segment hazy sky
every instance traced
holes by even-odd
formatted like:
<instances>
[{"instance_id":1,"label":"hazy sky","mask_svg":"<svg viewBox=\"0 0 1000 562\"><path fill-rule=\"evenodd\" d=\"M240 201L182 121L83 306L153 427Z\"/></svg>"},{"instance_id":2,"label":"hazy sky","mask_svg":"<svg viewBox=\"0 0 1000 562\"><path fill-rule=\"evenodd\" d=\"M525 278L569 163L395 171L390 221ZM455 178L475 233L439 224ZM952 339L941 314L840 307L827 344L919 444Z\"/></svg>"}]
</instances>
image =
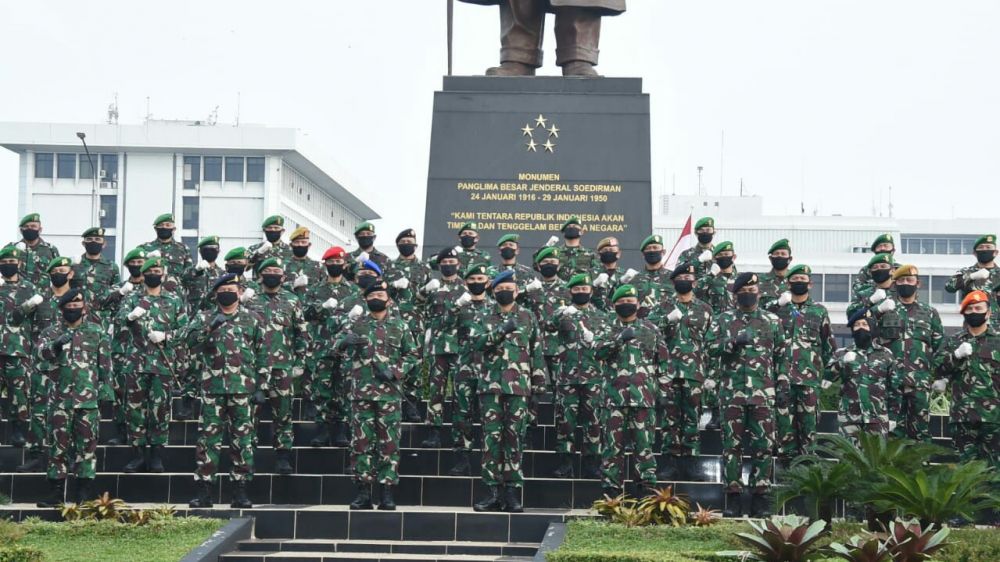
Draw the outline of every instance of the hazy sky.
<instances>
[{"instance_id":1,"label":"hazy sky","mask_svg":"<svg viewBox=\"0 0 1000 562\"><path fill-rule=\"evenodd\" d=\"M1000 198L1000 86L997 57L1000 52L1000 2L989 0L950 2L907 0L846 1L630 0L625 15L604 20L600 72L613 76L641 76L651 97L654 192L694 192L697 166L703 165L709 193L737 194L742 177L748 193L763 195L768 213L798 212L800 199L810 212L864 215L892 186L897 217L996 216ZM122 123L142 123L148 95L155 118L204 119L218 104L221 127L235 121L237 92L241 93L241 122L300 127L361 182L358 192L383 215L384 232L394 233L406 225L422 228L432 96L446 70L445 0L134 2L124 1L3 2L0 6L0 121L100 122L117 91ZM498 9L455 3L455 74L477 74L497 61ZM14 154L0 150L0 178L5 201L14 201L17 173ZM549 20L545 74L555 74L553 37ZM13 204L0 210L0 225L13 223ZM720 178L720 139L725 130L724 171Z\"/></svg>"}]
</instances>

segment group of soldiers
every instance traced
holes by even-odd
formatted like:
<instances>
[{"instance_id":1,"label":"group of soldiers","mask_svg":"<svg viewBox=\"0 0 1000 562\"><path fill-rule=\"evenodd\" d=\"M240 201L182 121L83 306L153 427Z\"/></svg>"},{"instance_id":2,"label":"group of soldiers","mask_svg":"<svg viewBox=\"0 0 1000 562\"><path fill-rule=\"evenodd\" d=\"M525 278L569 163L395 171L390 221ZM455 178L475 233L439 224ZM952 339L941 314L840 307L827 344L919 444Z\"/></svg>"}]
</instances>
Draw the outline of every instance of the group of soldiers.
<instances>
[{"instance_id":1,"label":"group of soldiers","mask_svg":"<svg viewBox=\"0 0 1000 562\"><path fill-rule=\"evenodd\" d=\"M198 262L175 236L174 216L165 213L154 220L155 239L124 255L125 280L116 265L103 257L104 230L92 227L82 234L83 255L70 260L41 238L41 218L33 213L20 221L21 240L0 249L0 364L13 445L29 448L20 471L47 470L52 494L38 505L61 505L67 474L76 470L77 500L90 498L95 469L99 401L113 403L115 430L109 443L130 445L135 451L124 472L162 472L170 417L187 418L201 401L195 477L199 489L191 507L209 507L224 436L228 430L233 507L251 507L245 487L253 475L258 419L263 405L271 406L277 474L292 474L292 397L302 396L320 428L311 445L348 447L358 492L351 509L374 508L373 484L379 483L378 509L395 509L401 422L426 422L425 448L441 448L446 396L451 401L450 434L455 461L448 474L471 475L470 453L479 447L486 496L475 504L476 511L521 511L522 454L541 394L555 396L557 478L575 477L574 453L581 454L582 477L601 479L606 494L619 495L628 480L626 457L630 451L637 486L654 486L658 480L704 480L698 463L701 429L719 423L723 442L722 468L729 516L742 515L742 440L748 433L750 512L766 514L774 457L782 467L814 441L820 389L840 385L839 429L848 436L864 432L929 440L929 393L951 389L951 432L962 459L983 458L997 465L1000 446L998 299L1000 284L995 235L982 236L973 248L977 263L956 273L947 290L962 292L963 330L946 338L937 311L918 299L919 273L915 265L895 263L891 234L874 240L870 262L857 273L848 314L853 343L837 350L826 308L811 298L811 268L793 261L790 242L780 239L769 248L770 272L738 272L733 242L715 242L715 222L708 216L695 223L696 243L668 268L662 237L652 234L641 243L644 265L638 270L623 267L618 239L603 237L592 251L581 242L586 228L576 216L522 264L518 234L504 234L496 243L496 256L481 248L475 223L461 225L457 244L421 261L415 230L399 232L395 260L375 249L375 227L366 221L355 228L356 250L330 247L319 262L310 258L310 232L300 226L286 236L283 216L270 216L262 223L263 242L222 252L217 236L198 241ZM654 452L658 429L662 434L660 470ZM183 396L177 411L169 411L173 394ZM417 407L427 398L425 418Z\"/></svg>"}]
</instances>

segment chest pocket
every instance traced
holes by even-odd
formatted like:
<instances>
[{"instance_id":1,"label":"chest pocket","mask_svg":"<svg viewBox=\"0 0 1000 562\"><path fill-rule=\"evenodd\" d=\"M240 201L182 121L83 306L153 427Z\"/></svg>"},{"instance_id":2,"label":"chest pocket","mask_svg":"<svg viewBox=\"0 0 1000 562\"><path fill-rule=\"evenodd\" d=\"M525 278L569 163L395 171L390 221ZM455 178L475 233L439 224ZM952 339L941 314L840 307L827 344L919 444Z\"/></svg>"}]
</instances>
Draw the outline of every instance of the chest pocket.
<instances>
[{"instance_id":1,"label":"chest pocket","mask_svg":"<svg viewBox=\"0 0 1000 562\"><path fill-rule=\"evenodd\" d=\"M909 320L909 331L912 338L928 344L931 342L932 335L931 320L931 316L930 312L924 309L919 309Z\"/></svg>"},{"instance_id":2,"label":"chest pocket","mask_svg":"<svg viewBox=\"0 0 1000 562\"><path fill-rule=\"evenodd\" d=\"M748 329L752 330L754 336L756 341L755 346L770 349L774 347L774 335L772 326L761 318L753 318L747 325Z\"/></svg>"},{"instance_id":3,"label":"chest pocket","mask_svg":"<svg viewBox=\"0 0 1000 562\"><path fill-rule=\"evenodd\" d=\"M902 322L898 313L894 311L890 311L883 314L879 324L880 336L887 339L899 339L902 334Z\"/></svg>"},{"instance_id":4,"label":"chest pocket","mask_svg":"<svg viewBox=\"0 0 1000 562\"><path fill-rule=\"evenodd\" d=\"M798 334L798 338L803 341L816 342L820 339L821 320L818 316L805 313L803 313L797 318Z\"/></svg>"},{"instance_id":5,"label":"chest pocket","mask_svg":"<svg viewBox=\"0 0 1000 562\"><path fill-rule=\"evenodd\" d=\"M1000 365L1000 337L987 337L980 342L977 355L983 362L987 362L995 366Z\"/></svg>"}]
</instances>

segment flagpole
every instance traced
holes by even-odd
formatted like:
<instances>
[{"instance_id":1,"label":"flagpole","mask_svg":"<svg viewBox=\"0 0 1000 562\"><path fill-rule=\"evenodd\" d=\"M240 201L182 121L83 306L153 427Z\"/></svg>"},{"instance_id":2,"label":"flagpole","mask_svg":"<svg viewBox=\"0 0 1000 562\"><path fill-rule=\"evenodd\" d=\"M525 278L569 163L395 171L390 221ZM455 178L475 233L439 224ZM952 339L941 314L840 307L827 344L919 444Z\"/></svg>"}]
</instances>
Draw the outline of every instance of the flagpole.
<instances>
[{"instance_id":1,"label":"flagpole","mask_svg":"<svg viewBox=\"0 0 1000 562\"><path fill-rule=\"evenodd\" d=\"M447 75L452 76L453 46L453 33L454 11L454 0L446 0L447 12Z\"/></svg>"}]
</instances>

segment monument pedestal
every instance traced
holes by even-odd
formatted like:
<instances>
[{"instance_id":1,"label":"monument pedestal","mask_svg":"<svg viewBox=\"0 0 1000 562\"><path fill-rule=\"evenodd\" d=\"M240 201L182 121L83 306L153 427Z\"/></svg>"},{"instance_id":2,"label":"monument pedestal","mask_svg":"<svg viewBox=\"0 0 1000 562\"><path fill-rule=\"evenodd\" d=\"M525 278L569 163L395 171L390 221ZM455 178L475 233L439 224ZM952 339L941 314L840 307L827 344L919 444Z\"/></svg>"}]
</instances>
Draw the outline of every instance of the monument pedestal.
<instances>
[{"instance_id":1,"label":"monument pedestal","mask_svg":"<svg viewBox=\"0 0 1000 562\"><path fill-rule=\"evenodd\" d=\"M445 77L443 90L435 92L423 243L425 257L457 243L457 229L468 220L477 223L483 248L492 248L497 238L508 231L521 234L522 261L543 244L571 215L578 215L586 230L584 244L591 248L604 236L617 236L628 263L637 260L639 242L652 232L651 206L649 98L642 91L640 78L480 77Z\"/></svg>"}]
</instances>

